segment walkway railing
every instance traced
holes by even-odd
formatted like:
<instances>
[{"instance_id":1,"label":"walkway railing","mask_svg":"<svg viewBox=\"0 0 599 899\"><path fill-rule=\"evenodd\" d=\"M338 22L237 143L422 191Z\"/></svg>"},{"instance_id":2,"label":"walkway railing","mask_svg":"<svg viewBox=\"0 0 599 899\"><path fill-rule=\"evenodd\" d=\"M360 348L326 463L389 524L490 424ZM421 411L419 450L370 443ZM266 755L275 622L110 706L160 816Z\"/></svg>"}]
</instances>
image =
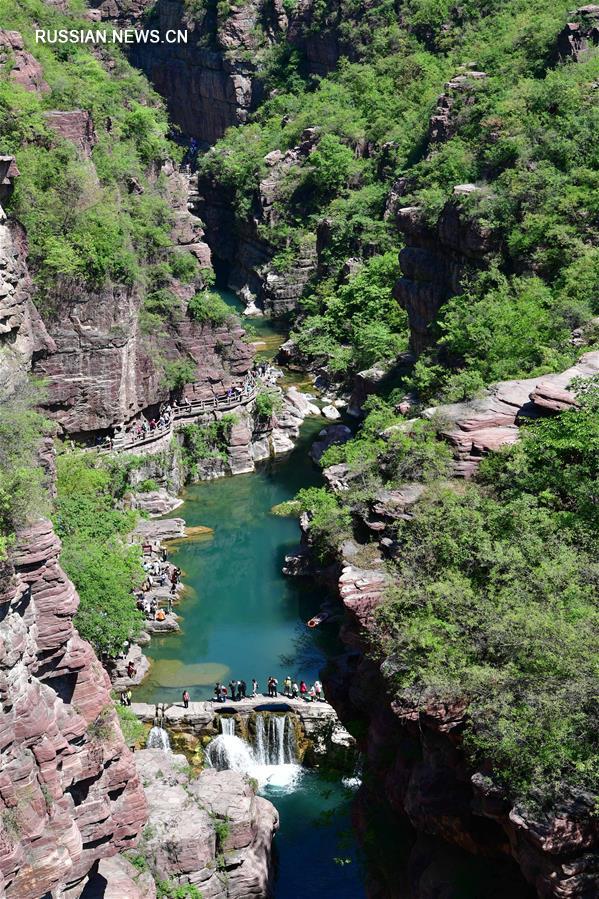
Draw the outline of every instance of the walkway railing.
<instances>
[{"instance_id":1,"label":"walkway railing","mask_svg":"<svg viewBox=\"0 0 599 899\"><path fill-rule=\"evenodd\" d=\"M124 439L113 438L110 445L103 444L90 448L102 453L119 452L151 445L168 435L172 435L176 429L178 424L184 424L192 421L204 414L215 411L226 411L231 410L241 405L246 405L255 399L258 392L258 384L254 381L248 391L246 384L242 389L238 388L233 392L191 402L187 405L175 407L172 411L169 423L161 427L157 426L153 429L136 437L129 433L124 435Z\"/></svg>"}]
</instances>

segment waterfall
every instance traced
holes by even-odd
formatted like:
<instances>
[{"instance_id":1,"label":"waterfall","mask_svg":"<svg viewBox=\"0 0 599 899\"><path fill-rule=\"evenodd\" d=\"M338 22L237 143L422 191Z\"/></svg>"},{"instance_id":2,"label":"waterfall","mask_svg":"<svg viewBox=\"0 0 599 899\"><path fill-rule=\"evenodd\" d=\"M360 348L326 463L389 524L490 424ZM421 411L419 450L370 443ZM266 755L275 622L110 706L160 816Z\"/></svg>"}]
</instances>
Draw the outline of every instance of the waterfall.
<instances>
[{"instance_id":1,"label":"waterfall","mask_svg":"<svg viewBox=\"0 0 599 899\"><path fill-rule=\"evenodd\" d=\"M288 715L263 715L258 713L255 720L256 728L254 743L251 745L235 735L235 718L220 718L221 734L214 738L207 747L206 758L208 764L218 770L233 770L242 772L257 780L260 786L276 787L288 790L293 789L302 773L301 767L297 762L297 752L294 723Z\"/></svg>"},{"instance_id":2,"label":"waterfall","mask_svg":"<svg viewBox=\"0 0 599 899\"><path fill-rule=\"evenodd\" d=\"M228 733L223 733L211 741L207 749L207 760L211 766L217 770L233 770L251 775L256 764L250 746L240 738Z\"/></svg>"},{"instance_id":3,"label":"waterfall","mask_svg":"<svg viewBox=\"0 0 599 899\"><path fill-rule=\"evenodd\" d=\"M146 746L148 748L160 749L166 752L170 752L170 740L167 732L161 726L153 726L148 735Z\"/></svg>"},{"instance_id":4,"label":"waterfall","mask_svg":"<svg viewBox=\"0 0 599 899\"><path fill-rule=\"evenodd\" d=\"M221 734L235 736L235 717L226 717L220 716L220 726Z\"/></svg>"},{"instance_id":5,"label":"waterfall","mask_svg":"<svg viewBox=\"0 0 599 899\"><path fill-rule=\"evenodd\" d=\"M256 736L254 750L254 755L258 764L264 765L268 764L266 751L266 747L264 723L264 717L258 714L256 717Z\"/></svg>"}]
</instances>

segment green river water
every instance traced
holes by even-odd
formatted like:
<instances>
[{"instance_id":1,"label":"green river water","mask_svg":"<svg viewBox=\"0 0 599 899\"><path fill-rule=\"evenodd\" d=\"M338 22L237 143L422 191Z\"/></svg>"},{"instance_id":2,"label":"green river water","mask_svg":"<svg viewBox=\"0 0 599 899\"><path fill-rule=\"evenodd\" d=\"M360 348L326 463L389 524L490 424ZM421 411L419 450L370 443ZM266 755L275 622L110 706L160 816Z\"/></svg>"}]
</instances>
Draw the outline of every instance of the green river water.
<instances>
[{"instance_id":1,"label":"green river water","mask_svg":"<svg viewBox=\"0 0 599 899\"><path fill-rule=\"evenodd\" d=\"M181 627L180 633L153 638L147 652L153 662L150 674L136 691L135 700L154 702L177 702L186 687L194 700L211 698L215 680L227 683L231 677L258 680L262 691L271 673L281 682L288 672L294 678L314 681L328 653L338 651L335 624L310 631L304 624L319 608L324 596L311 582L285 577L281 570L285 554L299 543L298 521L271 515L271 506L293 497L300 488L321 483L320 474L306 453L325 421L313 418L305 421L295 450L286 457L261 464L254 473L194 485L185 490L184 503L175 514L184 518L188 526L203 525L213 529L211 536L184 540L170 546L168 556L182 568L185 596L177 606ZM339 779L331 782L316 771L308 771L294 786L268 785L261 792L277 806L282 822L275 841L277 873L276 899L359 899L364 896L359 860L350 824L351 789ZM262 358L270 357L284 338L266 320L258 320L253 330L257 340L263 340ZM220 293L231 306L239 305L233 295L224 291Z\"/></svg>"}]
</instances>

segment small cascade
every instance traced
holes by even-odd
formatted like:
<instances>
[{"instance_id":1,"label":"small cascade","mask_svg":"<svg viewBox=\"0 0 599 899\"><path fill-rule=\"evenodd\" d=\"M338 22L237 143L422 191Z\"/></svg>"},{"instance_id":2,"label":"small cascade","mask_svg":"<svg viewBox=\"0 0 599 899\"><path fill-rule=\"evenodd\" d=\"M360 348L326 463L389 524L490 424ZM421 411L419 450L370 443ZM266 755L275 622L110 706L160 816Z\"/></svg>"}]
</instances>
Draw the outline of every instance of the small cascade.
<instances>
[{"instance_id":1,"label":"small cascade","mask_svg":"<svg viewBox=\"0 0 599 899\"><path fill-rule=\"evenodd\" d=\"M258 781L261 786L267 785L292 790L303 772L297 761L297 752L294 722L289 715L264 715L257 713L255 720L255 736L253 746L235 735L235 718L220 718L221 734L212 740L206 749L206 760L209 765L218 770L234 770L247 774Z\"/></svg>"},{"instance_id":2,"label":"small cascade","mask_svg":"<svg viewBox=\"0 0 599 899\"><path fill-rule=\"evenodd\" d=\"M146 746L148 748L160 749L165 752L169 752L171 748L170 741L167 731L163 728L155 724L151 729L148 735Z\"/></svg>"},{"instance_id":3,"label":"small cascade","mask_svg":"<svg viewBox=\"0 0 599 899\"><path fill-rule=\"evenodd\" d=\"M250 746L246 742L230 733L222 733L211 741L206 750L206 755L209 765L217 770L233 770L251 775L256 765Z\"/></svg>"},{"instance_id":4,"label":"small cascade","mask_svg":"<svg viewBox=\"0 0 599 899\"><path fill-rule=\"evenodd\" d=\"M220 726L221 734L235 736L235 718L231 717L220 716Z\"/></svg>"},{"instance_id":5,"label":"small cascade","mask_svg":"<svg viewBox=\"0 0 599 899\"><path fill-rule=\"evenodd\" d=\"M354 768L353 774L342 778L342 782L345 787L351 790L358 790L362 784L363 770L363 763L362 756L358 754Z\"/></svg>"},{"instance_id":6,"label":"small cascade","mask_svg":"<svg viewBox=\"0 0 599 899\"><path fill-rule=\"evenodd\" d=\"M258 764L264 765L268 764L266 750L266 743L264 721L264 717L259 714L256 717L256 733L254 749L254 755Z\"/></svg>"}]
</instances>

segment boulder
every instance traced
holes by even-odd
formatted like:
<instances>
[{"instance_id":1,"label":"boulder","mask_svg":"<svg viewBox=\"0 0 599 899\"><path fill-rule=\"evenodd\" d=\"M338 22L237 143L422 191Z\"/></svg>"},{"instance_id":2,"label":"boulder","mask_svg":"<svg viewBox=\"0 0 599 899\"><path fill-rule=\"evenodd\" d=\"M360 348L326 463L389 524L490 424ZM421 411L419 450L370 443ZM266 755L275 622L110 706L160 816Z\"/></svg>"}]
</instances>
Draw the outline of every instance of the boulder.
<instances>
[{"instance_id":1,"label":"boulder","mask_svg":"<svg viewBox=\"0 0 599 899\"><path fill-rule=\"evenodd\" d=\"M159 517L171 512L183 504L183 500L172 495L164 488L159 488L158 490L152 491L133 493L131 504L132 507L148 514L152 517Z\"/></svg>"},{"instance_id":2,"label":"boulder","mask_svg":"<svg viewBox=\"0 0 599 899\"><path fill-rule=\"evenodd\" d=\"M347 442L352 436L351 429L345 425L338 424L334 425L330 425L324 428L319 432L318 439L313 443L309 453L311 457L315 462L319 462L323 454L330 446Z\"/></svg>"},{"instance_id":3,"label":"boulder","mask_svg":"<svg viewBox=\"0 0 599 899\"><path fill-rule=\"evenodd\" d=\"M143 848L156 880L166 879L179 884L194 884L204 896L213 899L246 899L250 896L266 897L271 894L273 871L271 861L272 840L278 827L278 814L270 802L256 795L243 773L206 769L197 776L189 776L186 757L156 749L145 749L134 754L138 775L144 782L149 809L149 825Z\"/></svg>"},{"instance_id":4,"label":"boulder","mask_svg":"<svg viewBox=\"0 0 599 899\"><path fill-rule=\"evenodd\" d=\"M341 416L339 411L335 405L331 404L323 407L321 411L322 415L329 420L332 421L338 420Z\"/></svg>"},{"instance_id":5,"label":"boulder","mask_svg":"<svg viewBox=\"0 0 599 899\"><path fill-rule=\"evenodd\" d=\"M43 76L43 70L41 65L29 52L25 50L22 36L19 32L0 29L0 69L10 65L10 79L28 91L43 94L50 93L50 88Z\"/></svg>"}]
</instances>

